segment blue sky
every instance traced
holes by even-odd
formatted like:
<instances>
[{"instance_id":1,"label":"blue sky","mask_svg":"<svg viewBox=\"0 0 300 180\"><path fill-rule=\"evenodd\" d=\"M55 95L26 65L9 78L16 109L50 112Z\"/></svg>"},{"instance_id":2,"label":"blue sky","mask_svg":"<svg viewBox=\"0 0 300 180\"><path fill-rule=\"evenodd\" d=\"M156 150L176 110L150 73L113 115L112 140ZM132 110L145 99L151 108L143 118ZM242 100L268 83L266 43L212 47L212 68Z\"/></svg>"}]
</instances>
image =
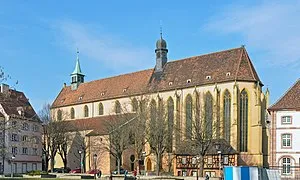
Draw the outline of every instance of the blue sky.
<instances>
[{"instance_id":1,"label":"blue sky","mask_svg":"<svg viewBox=\"0 0 300 180\"><path fill-rule=\"evenodd\" d=\"M300 1L225 1L212 0L202 1L160 1L156 0L146 1L137 0L133 1L66 1L12 1L0 1L0 65L12 78L6 83L13 84L17 81L16 89L24 91L37 111L47 102L52 102L61 89L64 82L70 83L70 73L74 70L76 55L76 48L79 48L81 67L86 76L86 81L107 77L154 67L155 63L155 43L159 36L160 20L163 27L163 36L167 40L169 52L168 57L173 60L246 45L247 50L262 81L271 90L271 103L276 101L300 76L300 24L299 20L300 12Z\"/></svg>"}]
</instances>

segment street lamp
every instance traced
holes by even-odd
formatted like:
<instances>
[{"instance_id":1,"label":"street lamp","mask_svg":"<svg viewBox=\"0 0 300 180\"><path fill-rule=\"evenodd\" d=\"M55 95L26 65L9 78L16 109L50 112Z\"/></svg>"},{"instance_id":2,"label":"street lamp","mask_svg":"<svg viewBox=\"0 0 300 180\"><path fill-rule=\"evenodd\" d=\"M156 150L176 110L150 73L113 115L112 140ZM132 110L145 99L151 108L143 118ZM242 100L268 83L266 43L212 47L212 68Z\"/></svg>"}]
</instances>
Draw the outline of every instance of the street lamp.
<instances>
[{"instance_id":1,"label":"street lamp","mask_svg":"<svg viewBox=\"0 0 300 180\"><path fill-rule=\"evenodd\" d=\"M222 161L221 163L222 159L222 152L220 150L218 151L217 152L219 156L219 173L220 179L222 177L221 174L221 169Z\"/></svg>"},{"instance_id":2,"label":"street lamp","mask_svg":"<svg viewBox=\"0 0 300 180\"><path fill-rule=\"evenodd\" d=\"M95 154L93 155L94 163L94 179L96 179L96 167L97 163L96 165L97 161L97 154Z\"/></svg>"},{"instance_id":3,"label":"street lamp","mask_svg":"<svg viewBox=\"0 0 300 180\"><path fill-rule=\"evenodd\" d=\"M82 163L82 151L80 149L78 152L80 155L80 172L82 173L83 172Z\"/></svg>"},{"instance_id":4,"label":"street lamp","mask_svg":"<svg viewBox=\"0 0 300 180\"><path fill-rule=\"evenodd\" d=\"M15 155L12 155L11 160L11 177L13 177L13 160L15 159Z\"/></svg>"}]
</instances>

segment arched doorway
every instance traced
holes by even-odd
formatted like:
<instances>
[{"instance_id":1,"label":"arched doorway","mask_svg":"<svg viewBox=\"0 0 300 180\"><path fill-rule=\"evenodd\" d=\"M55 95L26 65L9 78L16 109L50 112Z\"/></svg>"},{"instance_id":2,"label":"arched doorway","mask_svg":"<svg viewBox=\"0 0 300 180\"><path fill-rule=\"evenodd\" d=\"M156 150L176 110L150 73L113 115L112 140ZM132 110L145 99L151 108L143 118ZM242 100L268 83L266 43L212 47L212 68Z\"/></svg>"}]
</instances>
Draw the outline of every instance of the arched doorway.
<instances>
[{"instance_id":1,"label":"arched doorway","mask_svg":"<svg viewBox=\"0 0 300 180\"><path fill-rule=\"evenodd\" d=\"M130 157L130 165L131 163L130 168L131 166L131 171L134 171L134 165L135 157L136 156L132 155Z\"/></svg>"},{"instance_id":2,"label":"arched doorway","mask_svg":"<svg viewBox=\"0 0 300 180\"><path fill-rule=\"evenodd\" d=\"M152 169L152 163L150 158L147 158L146 165L146 171L151 171Z\"/></svg>"}]
</instances>

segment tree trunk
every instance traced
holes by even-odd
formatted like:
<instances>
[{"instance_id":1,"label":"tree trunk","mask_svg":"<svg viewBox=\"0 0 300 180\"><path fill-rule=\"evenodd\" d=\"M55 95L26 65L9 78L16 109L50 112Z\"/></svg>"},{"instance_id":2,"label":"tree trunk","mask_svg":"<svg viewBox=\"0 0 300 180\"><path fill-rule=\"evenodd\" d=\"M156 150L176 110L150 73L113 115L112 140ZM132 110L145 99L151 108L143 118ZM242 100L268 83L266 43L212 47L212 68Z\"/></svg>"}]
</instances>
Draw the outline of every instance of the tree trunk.
<instances>
[{"instance_id":1,"label":"tree trunk","mask_svg":"<svg viewBox=\"0 0 300 180\"><path fill-rule=\"evenodd\" d=\"M156 175L159 176L161 168L162 168L161 159L162 158L161 155L162 157L161 153L157 153L156 158Z\"/></svg>"},{"instance_id":2,"label":"tree trunk","mask_svg":"<svg viewBox=\"0 0 300 180\"><path fill-rule=\"evenodd\" d=\"M50 165L51 171L53 174L54 165L54 161L55 157L51 157L51 164Z\"/></svg>"},{"instance_id":3,"label":"tree trunk","mask_svg":"<svg viewBox=\"0 0 300 180\"><path fill-rule=\"evenodd\" d=\"M199 161L200 159L199 166L199 175L200 177L204 177L204 160L203 156L200 156L200 157Z\"/></svg>"},{"instance_id":4,"label":"tree trunk","mask_svg":"<svg viewBox=\"0 0 300 180\"><path fill-rule=\"evenodd\" d=\"M119 175L120 173L120 157L117 157L117 169Z\"/></svg>"}]
</instances>

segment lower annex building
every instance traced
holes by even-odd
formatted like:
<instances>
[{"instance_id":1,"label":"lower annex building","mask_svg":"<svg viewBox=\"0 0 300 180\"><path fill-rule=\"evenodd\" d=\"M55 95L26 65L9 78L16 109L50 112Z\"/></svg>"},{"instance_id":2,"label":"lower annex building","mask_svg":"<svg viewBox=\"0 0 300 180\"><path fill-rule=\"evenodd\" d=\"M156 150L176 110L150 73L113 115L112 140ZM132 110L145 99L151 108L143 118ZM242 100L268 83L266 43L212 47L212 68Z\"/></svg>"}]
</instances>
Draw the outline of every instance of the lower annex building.
<instances>
[{"instance_id":1,"label":"lower annex building","mask_svg":"<svg viewBox=\"0 0 300 180\"><path fill-rule=\"evenodd\" d=\"M155 68L145 70L87 82L84 82L84 75L81 71L78 56L75 69L71 76L71 85L63 87L50 108L54 119L62 119L62 114L66 114L64 120L77 125L81 135L85 137L85 142L90 145L101 144L107 134L103 122L113 116L121 115L120 106L125 107L127 112L136 113L135 102L141 100L143 96L149 97L150 102L155 105L161 100L167 104L168 110L173 114L167 118L173 128L177 127L184 133L198 114L205 114L205 121L211 123L211 126L217 126L216 134L212 137L221 141L224 146L230 146L221 155L222 165L243 165L268 166L268 145L269 137L265 119L266 107L269 97L262 90L263 85L252 63L244 46L237 48L196 56L174 61L168 61L167 56L168 51L166 41L161 37L156 44L156 61ZM164 171L170 170L175 175L182 175L193 176L197 169L192 161L193 155L182 152L178 153L177 148L180 144L181 140L186 138L187 134L183 133L178 139L173 131L170 141L173 160L171 164L164 162L162 166ZM96 152L88 147L85 151L84 164L87 170L93 169L94 164L93 153L97 154L97 166L105 175L116 169L116 159L107 152ZM211 148L206 157L204 173L214 176L218 176L219 163L216 163L219 156L217 149ZM69 155L68 166L72 169L80 166L80 146L73 143L68 147ZM123 153L121 166L129 171L136 169L135 159L141 159L132 151L127 150ZM141 169L149 173L155 170L155 155L150 155L140 160ZM55 167L63 167L62 161L57 157L55 161ZM146 155L151 153L146 143L145 148ZM200 107L195 110L191 110L196 104Z\"/></svg>"}]
</instances>

